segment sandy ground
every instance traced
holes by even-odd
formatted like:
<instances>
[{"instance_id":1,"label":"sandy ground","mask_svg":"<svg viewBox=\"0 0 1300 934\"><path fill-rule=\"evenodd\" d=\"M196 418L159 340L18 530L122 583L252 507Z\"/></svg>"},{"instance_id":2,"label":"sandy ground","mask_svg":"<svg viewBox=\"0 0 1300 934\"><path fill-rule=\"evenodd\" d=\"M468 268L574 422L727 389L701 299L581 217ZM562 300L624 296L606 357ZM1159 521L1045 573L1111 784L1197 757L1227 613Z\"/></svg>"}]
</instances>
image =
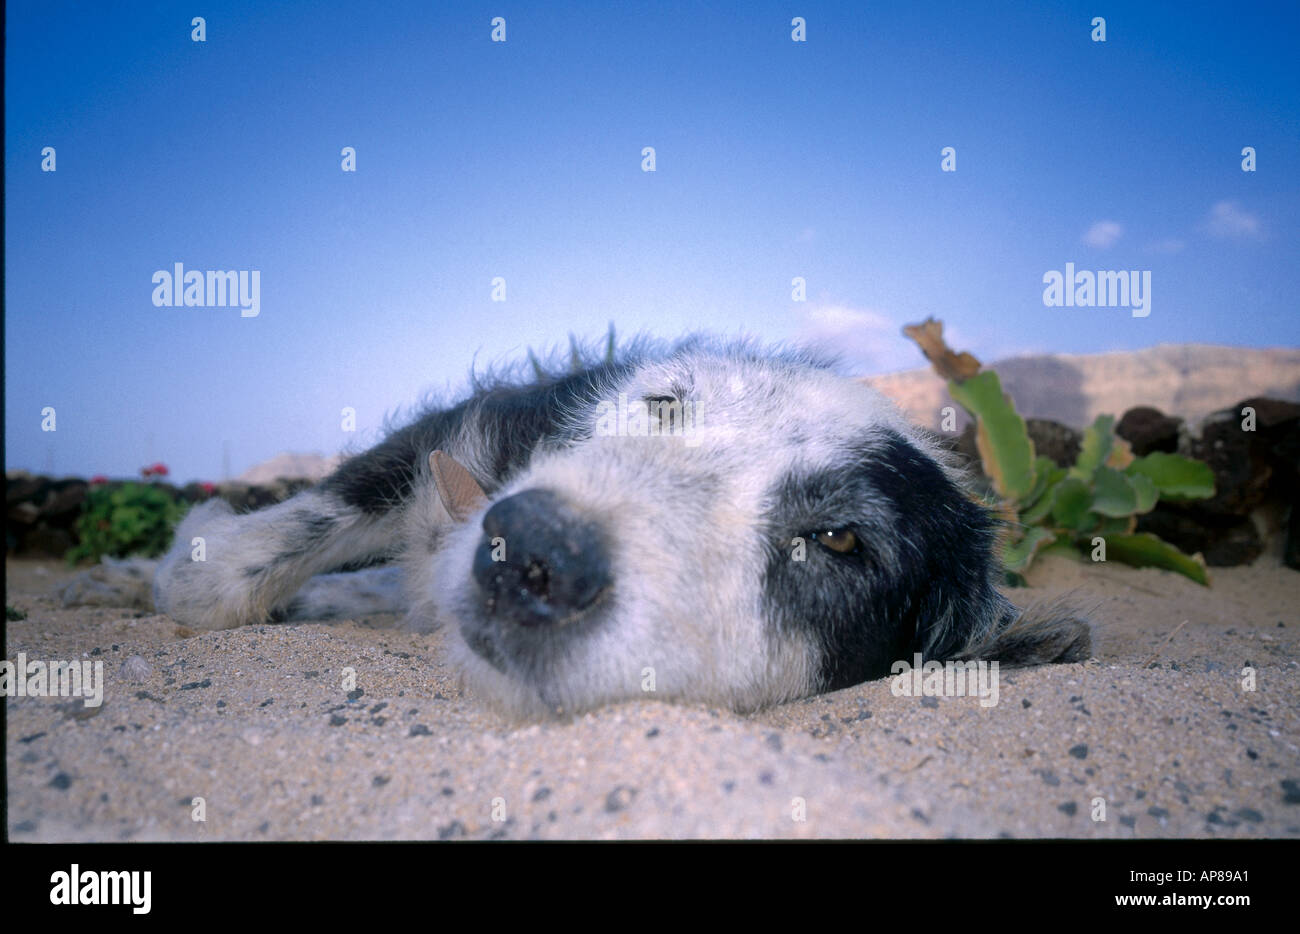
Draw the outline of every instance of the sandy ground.
<instances>
[{"instance_id":1,"label":"sandy ground","mask_svg":"<svg viewBox=\"0 0 1300 934\"><path fill-rule=\"evenodd\" d=\"M1045 558L1029 575L1031 589L1012 593L1018 603L1071 591L1096 607L1097 656L1091 663L1003 672L998 706L983 707L976 698L895 698L886 679L744 717L724 711L645 702L623 703L571 721L515 728L481 708L442 661L439 638L405 633L389 617L193 634L165 617L95 609L61 610L48 594L69 572L57 562L7 562L8 603L28 612L27 620L7 624L5 658L104 660L105 700L101 708L51 698L7 698L8 834L15 841L758 837L1298 837L1300 822L1300 573L1281 567L1274 550L1251 568L1216 569L1210 591L1166 572ZM119 670L135 654L151 669L137 682ZM1258 669L1257 691L1243 691L1241 673L1246 664ZM358 690L344 690L341 670L355 668ZM193 820L195 796L204 799L206 821Z\"/></svg>"}]
</instances>

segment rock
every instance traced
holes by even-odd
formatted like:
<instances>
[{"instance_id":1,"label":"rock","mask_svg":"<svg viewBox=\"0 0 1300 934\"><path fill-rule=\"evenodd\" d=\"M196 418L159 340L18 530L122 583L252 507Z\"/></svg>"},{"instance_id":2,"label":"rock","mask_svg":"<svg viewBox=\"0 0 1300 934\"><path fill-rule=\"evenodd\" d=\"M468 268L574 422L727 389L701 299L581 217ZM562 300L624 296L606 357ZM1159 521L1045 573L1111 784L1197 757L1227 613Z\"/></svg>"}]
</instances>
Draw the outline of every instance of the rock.
<instances>
[{"instance_id":1,"label":"rock","mask_svg":"<svg viewBox=\"0 0 1300 934\"><path fill-rule=\"evenodd\" d=\"M1121 417L1115 429L1117 435L1129 442L1134 454L1139 457L1155 451L1174 453L1177 449L1182 419L1165 415L1157 409L1147 406L1139 406L1130 409Z\"/></svg>"},{"instance_id":2,"label":"rock","mask_svg":"<svg viewBox=\"0 0 1300 934\"><path fill-rule=\"evenodd\" d=\"M1226 517L1246 515L1263 502L1273 470L1267 459L1254 450L1257 433L1242 430L1241 419L1237 410L1223 410L1210 415L1202 425L1199 438L1190 438L1183 453L1210 466L1214 474L1215 494L1209 499L1197 501L1194 510L1201 515Z\"/></svg>"},{"instance_id":3,"label":"rock","mask_svg":"<svg viewBox=\"0 0 1300 934\"><path fill-rule=\"evenodd\" d=\"M75 539L72 533L66 529L56 528L43 524L28 532L22 539L21 547L22 551L62 558L75 543Z\"/></svg>"},{"instance_id":4,"label":"rock","mask_svg":"<svg viewBox=\"0 0 1300 934\"><path fill-rule=\"evenodd\" d=\"M193 503L202 502L213 497L216 493L214 487L211 492L204 488L203 484L196 482L191 482L180 489L179 494L182 500L188 503Z\"/></svg>"},{"instance_id":5,"label":"rock","mask_svg":"<svg viewBox=\"0 0 1300 934\"><path fill-rule=\"evenodd\" d=\"M237 482L220 485L216 494L224 499L238 512L250 511L281 502L300 491L313 485L311 481L299 479L295 480L277 480L269 484L253 486Z\"/></svg>"},{"instance_id":6,"label":"rock","mask_svg":"<svg viewBox=\"0 0 1300 934\"><path fill-rule=\"evenodd\" d=\"M1300 473L1300 404L1264 398L1251 398L1208 416L1200 427L1199 437L1189 437L1182 446L1182 453L1208 463L1215 473L1216 491L1213 499L1197 502L1198 510L1207 513L1242 516L1272 497L1290 502ZM1249 410L1254 412L1253 428L1244 413Z\"/></svg>"},{"instance_id":7,"label":"rock","mask_svg":"<svg viewBox=\"0 0 1300 934\"><path fill-rule=\"evenodd\" d=\"M92 490L87 481L79 478L54 479L46 476L34 476L24 470L6 471L6 507L7 517L5 542L7 553L62 557L76 542L75 522L84 514L84 505ZM182 502L195 503L220 495L241 512L248 511L281 502L314 483L308 479L300 478L261 485L234 483L206 489L204 484L192 483L181 489L162 481L150 481L149 485ZM105 483L108 489L120 488L126 482L142 482L117 480Z\"/></svg>"},{"instance_id":8,"label":"rock","mask_svg":"<svg viewBox=\"0 0 1300 934\"><path fill-rule=\"evenodd\" d=\"M8 507L8 518L10 522L25 526L34 526L39 518L40 508L31 502L17 502Z\"/></svg>"},{"instance_id":9,"label":"rock","mask_svg":"<svg viewBox=\"0 0 1300 934\"><path fill-rule=\"evenodd\" d=\"M133 655L124 660L119 671L120 676L126 679L137 682L146 680L152 673L152 667L148 661L139 655Z\"/></svg>"},{"instance_id":10,"label":"rock","mask_svg":"<svg viewBox=\"0 0 1300 934\"><path fill-rule=\"evenodd\" d=\"M1074 466L1081 448L1082 433L1058 422L1043 419L1027 418L1026 423L1027 432L1034 444L1036 455L1049 457L1057 466L1064 467Z\"/></svg>"},{"instance_id":11,"label":"rock","mask_svg":"<svg viewBox=\"0 0 1300 934\"><path fill-rule=\"evenodd\" d=\"M59 590L57 595L63 607L80 606L96 606L134 608L149 612L154 610L152 587L153 565L149 560L138 558L114 559L106 556L101 563L81 572Z\"/></svg>"},{"instance_id":12,"label":"rock","mask_svg":"<svg viewBox=\"0 0 1300 934\"><path fill-rule=\"evenodd\" d=\"M1249 517L1227 517L1198 515L1194 509L1171 504L1161 504L1153 512L1139 517L1136 531L1152 533L1189 554L1200 552L1210 566L1234 566L1251 563L1263 553L1265 544L1254 521Z\"/></svg>"},{"instance_id":13,"label":"rock","mask_svg":"<svg viewBox=\"0 0 1300 934\"><path fill-rule=\"evenodd\" d=\"M1214 473L1215 495L1209 499L1177 503L1161 501L1153 512L1139 518L1137 530L1152 532L1186 552L1201 552L1209 566L1228 566L1251 563L1264 551L1266 545L1251 515L1262 507L1291 508L1283 560L1300 570L1300 559L1295 504L1300 482L1300 405L1273 399L1255 397L1216 412L1181 434L1178 453L1206 462Z\"/></svg>"},{"instance_id":14,"label":"rock","mask_svg":"<svg viewBox=\"0 0 1300 934\"><path fill-rule=\"evenodd\" d=\"M1231 410L1240 413L1246 407L1255 409L1256 429L1269 435L1280 430L1284 432L1293 427L1300 418L1300 404L1284 400L1262 397L1251 397L1237 404Z\"/></svg>"},{"instance_id":15,"label":"rock","mask_svg":"<svg viewBox=\"0 0 1300 934\"><path fill-rule=\"evenodd\" d=\"M82 511L82 507L87 497L88 485L84 480L64 480L51 484L46 500L39 510L41 519L56 525L70 528Z\"/></svg>"},{"instance_id":16,"label":"rock","mask_svg":"<svg viewBox=\"0 0 1300 934\"><path fill-rule=\"evenodd\" d=\"M1186 510L1161 501L1152 512L1139 516L1135 532L1148 532L1176 546L1187 554L1204 553L1216 532Z\"/></svg>"},{"instance_id":17,"label":"rock","mask_svg":"<svg viewBox=\"0 0 1300 934\"><path fill-rule=\"evenodd\" d=\"M1203 553L1207 565L1223 567L1251 564L1263 553L1265 545L1254 522L1248 516L1221 530L1219 535L1205 549Z\"/></svg>"},{"instance_id":18,"label":"rock","mask_svg":"<svg viewBox=\"0 0 1300 934\"><path fill-rule=\"evenodd\" d=\"M48 477L39 476L35 477L24 471L11 471L6 474L6 505L10 507L17 503L30 503L35 506L44 502L45 495L52 483Z\"/></svg>"}]
</instances>

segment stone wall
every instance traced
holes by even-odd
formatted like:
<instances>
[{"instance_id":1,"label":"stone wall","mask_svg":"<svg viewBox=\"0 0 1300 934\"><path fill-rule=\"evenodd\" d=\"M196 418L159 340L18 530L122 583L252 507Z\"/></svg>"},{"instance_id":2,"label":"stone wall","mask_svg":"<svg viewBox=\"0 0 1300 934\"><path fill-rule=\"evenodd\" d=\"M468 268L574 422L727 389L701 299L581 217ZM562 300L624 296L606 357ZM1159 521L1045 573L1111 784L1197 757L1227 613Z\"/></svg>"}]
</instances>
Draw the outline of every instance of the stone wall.
<instances>
[{"instance_id":1,"label":"stone wall","mask_svg":"<svg viewBox=\"0 0 1300 934\"><path fill-rule=\"evenodd\" d=\"M1116 424L1116 435L1128 441L1137 457L1156 451L1180 454L1208 463L1214 474L1216 494L1210 499L1183 503L1160 501L1152 512L1138 517L1137 531L1154 533L1189 554L1200 552L1210 567L1250 564L1262 554L1273 531L1285 535L1284 562L1300 570L1300 512L1294 508L1300 488L1300 405L1282 400L1255 397L1216 412L1192 424L1148 406L1129 409ZM1030 418L1025 420L1036 451L1064 467L1072 466L1079 452L1083 432L1054 421ZM970 423L950 447L978 469L974 423ZM1254 411L1253 431L1243 429L1246 408Z\"/></svg>"},{"instance_id":2,"label":"stone wall","mask_svg":"<svg viewBox=\"0 0 1300 934\"><path fill-rule=\"evenodd\" d=\"M9 471L6 475L6 518L5 541L7 554L37 557L62 557L76 541L74 526L82 511L90 485L88 480L81 478L55 478L31 474L25 471ZM213 498L223 498L238 511L246 511L279 502L312 485L312 481L282 479L270 484L252 485L234 482L216 485L210 488L196 482L180 487L156 480L150 484L189 504ZM109 488L119 487L128 481L109 481L103 485Z\"/></svg>"}]
</instances>

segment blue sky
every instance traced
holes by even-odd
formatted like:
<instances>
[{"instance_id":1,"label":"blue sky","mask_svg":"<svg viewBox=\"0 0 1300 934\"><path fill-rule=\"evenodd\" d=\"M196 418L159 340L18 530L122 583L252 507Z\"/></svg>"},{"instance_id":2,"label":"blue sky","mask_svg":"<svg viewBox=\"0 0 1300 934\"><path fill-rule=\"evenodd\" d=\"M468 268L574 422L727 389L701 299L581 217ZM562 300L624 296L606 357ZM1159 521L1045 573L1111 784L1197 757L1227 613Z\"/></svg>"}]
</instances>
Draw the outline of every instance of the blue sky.
<instances>
[{"instance_id":1,"label":"blue sky","mask_svg":"<svg viewBox=\"0 0 1300 934\"><path fill-rule=\"evenodd\" d=\"M504 361L607 328L672 337L693 329L833 345L863 374L921 364L897 329L932 313L946 321L954 343L989 360L1021 352L1095 352L1175 342L1300 346L1300 77L1295 54L1300 5L1168 3L816 4L782 3L219 4L10 2L7 7L5 97L5 467L130 477L147 461L164 460L178 480L221 478L224 449L234 474L283 450L327 453L376 441L385 415L463 385L471 361ZM1127 308L1044 307L1042 276L1069 263L1080 269L1150 271L1151 314L1135 318ZM188 269L259 271L260 314L244 318L237 307L155 307L153 275L180 262ZM206 42L191 41L193 15L206 17ZM506 17L506 42L491 42L493 16ZM806 19L807 42L791 41L792 17ZM1106 17L1106 42L1092 42L1092 17ZM1257 172L1241 171L1244 146L1256 148ZM356 409L356 433L341 430L343 407ZM342 172L342 148L355 147L356 172ZM956 149L956 172L941 171L941 150ZM492 302L492 278L506 279L506 302ZM792 301L793 277L807 280L806 302ZM56 172L41 171L43 148L55 148ZM44 407L55 408L57 431L41 431ZM645 146L655 147L655 172L641 171Z\"/></svg>"}]
</instances>

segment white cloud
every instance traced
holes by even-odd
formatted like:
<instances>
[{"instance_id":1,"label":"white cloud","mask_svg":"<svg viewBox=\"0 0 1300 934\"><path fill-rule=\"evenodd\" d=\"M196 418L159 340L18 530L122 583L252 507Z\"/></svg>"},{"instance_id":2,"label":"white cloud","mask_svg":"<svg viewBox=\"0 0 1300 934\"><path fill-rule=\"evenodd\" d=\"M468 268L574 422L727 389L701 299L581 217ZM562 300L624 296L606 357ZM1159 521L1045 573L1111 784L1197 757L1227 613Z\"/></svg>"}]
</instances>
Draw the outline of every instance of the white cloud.
<instances>
[{"instance_id":1,"label":"white cloud","mask_svg":"<svg viewBox=\"0 0 1300 934\"><path fill-rule=\"evenodd\" d=\"M1261 227L1259 217L1244 210L1238 201L1224 200L1213 205L1207 218L1200 226L1201 231L1216 238L1241 239L1245 238L1256 239L1260 237Z\"/></svg>"},{"instance_id":2,"label":"white cloud","mask_svg":"<svg viewBox=\"0 0 1300 934\"><path fill-rule=\"evenodd\" d=\"M1184 240L1177 238L1168 238L1151 243L1145 248L1148 253L1154 253L1168 255L1173 255L1181 252L1187 246Z\"/></svg>"},{"instance_id":3,"label":"white cloud","mask_svg":"<svg viewBox=\"0 0 1300 934\"><path fill-rule=\"evenodd\" d=\"M904 322L896 321L876 310L853 308L843 304L811 305L801 310L797 340L811 347L836 355L852 370L865 374L925 366L925 359L914 343L902 335L901 329Z\"/></svg>"},{"instance_id":4,"label":"white cloud","mask_svg":"<svg viewBox=\"0 0 1300 934\"><path fill-rule=\"evenodd\" d=\"M1095 222L1084 234L1081 240L1088 246L1101 249L1107 249L1120 239L1123 233L1123 228L1118 222L1107 220Z\"/></svg>"}]
</instances>

